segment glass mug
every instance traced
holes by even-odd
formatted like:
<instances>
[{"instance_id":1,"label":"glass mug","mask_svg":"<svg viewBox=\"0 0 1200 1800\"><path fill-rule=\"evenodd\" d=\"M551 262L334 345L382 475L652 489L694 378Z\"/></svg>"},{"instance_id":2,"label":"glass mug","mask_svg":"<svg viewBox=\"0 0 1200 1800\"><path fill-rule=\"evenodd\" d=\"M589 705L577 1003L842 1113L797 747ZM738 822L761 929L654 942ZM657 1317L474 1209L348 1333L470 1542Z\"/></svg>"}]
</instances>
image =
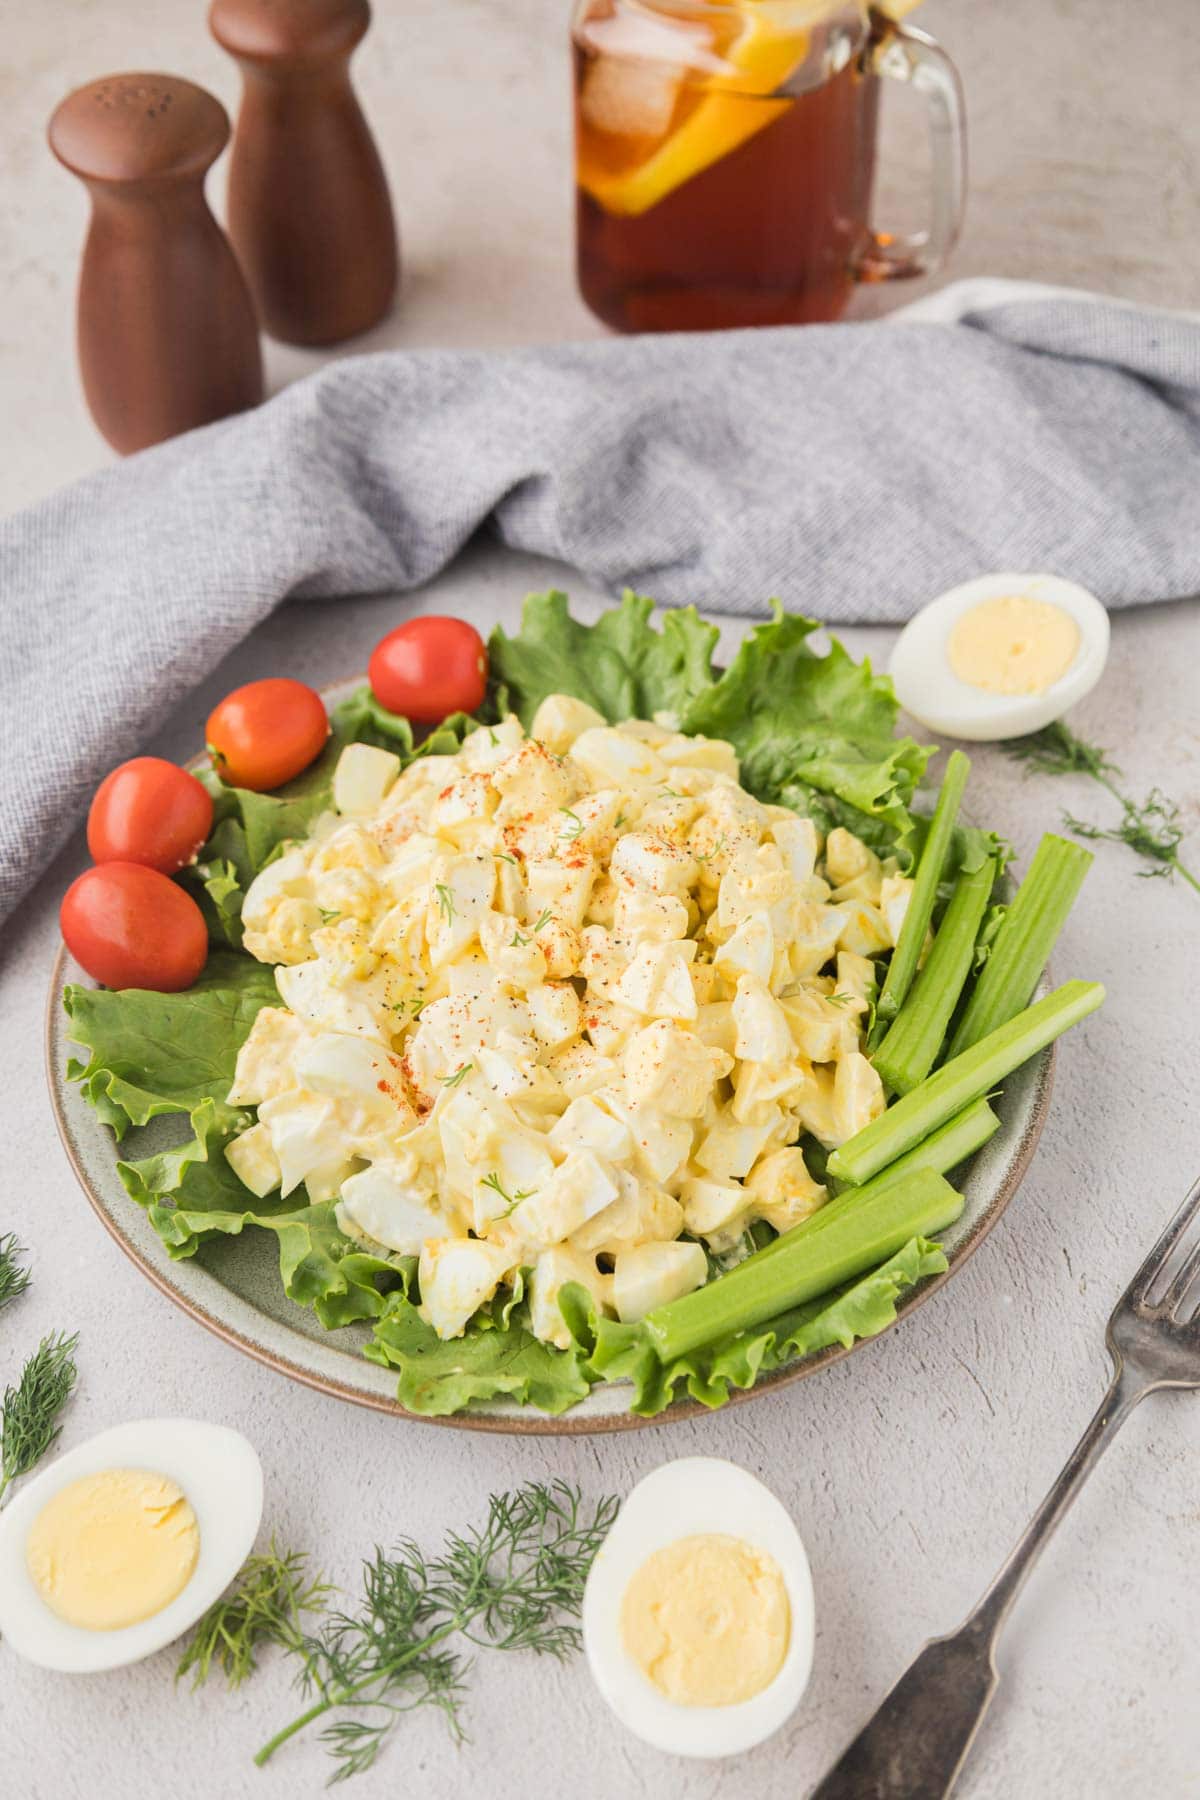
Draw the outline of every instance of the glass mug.
<instances>
[{"instance_id":1,"label":"glass mug","mask_svg":"<svg viewBox=\"0 0 1200 1800\"><path fill-rule=\"evenodd\" d=\"M598 318L620 331L681 330L830 321L842 312L855 285L927 273L943 263L960 230L965 188L965 130L960 79L935 40L868 8L866 0L578 0L572 28L575 81L578 282L583 298ZM909 82L925 96L930 114L933 192L929 229L907 237L881 233L870 224L880 77Z\"/></svg>"}]
</instances>

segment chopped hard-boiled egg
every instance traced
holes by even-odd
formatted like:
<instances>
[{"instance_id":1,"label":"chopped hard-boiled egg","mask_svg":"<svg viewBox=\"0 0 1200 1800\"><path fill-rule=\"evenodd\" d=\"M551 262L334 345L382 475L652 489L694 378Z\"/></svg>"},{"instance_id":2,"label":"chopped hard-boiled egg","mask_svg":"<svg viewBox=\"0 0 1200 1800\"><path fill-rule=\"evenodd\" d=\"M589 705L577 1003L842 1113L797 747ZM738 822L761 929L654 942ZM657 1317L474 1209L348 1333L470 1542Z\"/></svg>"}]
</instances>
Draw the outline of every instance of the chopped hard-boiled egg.
<instances>
[{"instance_id":1,"label":"chopped hard-boiled egg","mask_svg":"<svg viewBox=\"0 0 1200 1800\"><path fill-rule=\"evenodd\" d=\"M240 1052L229 1102L258 1112L224 1150L230 1168L256 1198L305 1187L312 1200L333 1200L340 1230L381 1257L417 1257L421 1316L444 1339L462 1334L478 1310L527 1270L528 1325L544 1342L567 1346L562 1290L577 1284L598 1310L630 1323L707 1281L710 1255L737 1252L758 1220L782 1232L825 1202L798 1142L805 1133L835 1146L876 1115L884 1094L864 1046L878 953L895 945L912 884L844 827L823 841L814 824L745 792L730 744L680 734L663 718L610 725L584 701L553 694L541 703L528 738L515 718L468 735L459 753L411 761L359 744L344 749L334 774L334 808L253 882L244 906L247 948L275 966L281 1005L261 1010Z\"/></svg>"}]
</instances>

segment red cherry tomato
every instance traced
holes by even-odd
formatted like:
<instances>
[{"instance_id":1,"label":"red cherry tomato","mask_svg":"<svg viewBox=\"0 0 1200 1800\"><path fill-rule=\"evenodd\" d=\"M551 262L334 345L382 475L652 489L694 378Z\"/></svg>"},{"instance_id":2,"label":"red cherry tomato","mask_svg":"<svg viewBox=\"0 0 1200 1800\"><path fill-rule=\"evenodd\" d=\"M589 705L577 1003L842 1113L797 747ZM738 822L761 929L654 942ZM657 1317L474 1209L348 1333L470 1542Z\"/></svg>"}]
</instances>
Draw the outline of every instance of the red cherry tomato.
<instances>
[{"instance_id":1,"label":"red cherry tomato","mask_svg":"<svg viewBox=\"0 0 1200 1800\"><path fill-rule=\"evenodd\" d=\"M436 723L454 711L474 712L485 696L488 670L488 651L478 632L465 621L446 616L428 616L411 619L381 639L369 661L369 680L374 694L383 706L418 723Z\"/></svg>"},{"instance_id":2,"label":"red cherry tomato","mask_svg":"<svg viewBox=\"0 0 1200 1800\"><path fill-rule=\"evenodd\" d=\"M137 863L112 861L87 870L69 888L60 907L60 927L68 949L89 975L109 988L137 987L172 993L188 987L198 978L207 957L207 931L198 905L181 887L160 872Z\"/></svg>"},{"instance_id":3,"label":"red cherry tomato","mask_svg":"<svg viewBox=\"0 0 1200 1800\"><path fill-rule=\"evenodd\" d=\"M97 789L87 818L87 842L96 864L116 861L137 863L170 875L191 861L212 830L213 807L211 798L196 777L184 769L157 757L138 757L123 764L109 774Z\"/></svg>"},{"instance_id":4,"label":"red cherry tomato","mask_svg":"<svg viewBox=\"0 0 1200 1800\"><path fill-rule=\"evenodd\" d=\"M234 690L209 714L205 738L220 776L229 784L261 792L275 789L301 772L319 755L329 735L329 721L321 697L305 684L284 677L257 681Z\"/></svg>"}]
</instances>

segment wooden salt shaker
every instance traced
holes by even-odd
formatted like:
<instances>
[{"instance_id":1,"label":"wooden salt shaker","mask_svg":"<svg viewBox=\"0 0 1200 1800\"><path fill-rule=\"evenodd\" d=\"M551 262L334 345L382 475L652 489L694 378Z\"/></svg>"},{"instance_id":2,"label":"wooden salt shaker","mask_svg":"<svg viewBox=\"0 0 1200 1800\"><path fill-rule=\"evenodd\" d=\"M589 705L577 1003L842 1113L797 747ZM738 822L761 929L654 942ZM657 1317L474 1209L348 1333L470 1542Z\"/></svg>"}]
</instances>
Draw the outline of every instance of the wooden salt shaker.
<instances>
[{"instance_id":1,"label":"wooden salt shaker","mask_svg":"<svg viewBox=\"0 0 1200 1800\"><path fill-rule=\"evenodd\" d=\"M240 64L244 84L229 177L228 227L267 332L287 343L329 345L365 331L389 312L398 280L398 245L388 186L376 147L350 82L348 62L371 22L368 0L212 0L208 22L215 38Z\"/></svg>"},{"instance_id":2,"label":"wooden salt shaker","mask_svg":"<svg viewBox=\"0 0 1200 1800\"><path fill-rule=\"evenodd\" d=\"M83 258L77 305L78 350L85 396L99 429L117 450L125 454L257 404L263 393L260 346L252 302L236 259L204 200L204 175L229 140L229 118L215 97L191 83L170 75L131 72L98 80L68 95L52 116L47 135L55 156L87 186L93 212Z\"/></svg>"}]
</instances>

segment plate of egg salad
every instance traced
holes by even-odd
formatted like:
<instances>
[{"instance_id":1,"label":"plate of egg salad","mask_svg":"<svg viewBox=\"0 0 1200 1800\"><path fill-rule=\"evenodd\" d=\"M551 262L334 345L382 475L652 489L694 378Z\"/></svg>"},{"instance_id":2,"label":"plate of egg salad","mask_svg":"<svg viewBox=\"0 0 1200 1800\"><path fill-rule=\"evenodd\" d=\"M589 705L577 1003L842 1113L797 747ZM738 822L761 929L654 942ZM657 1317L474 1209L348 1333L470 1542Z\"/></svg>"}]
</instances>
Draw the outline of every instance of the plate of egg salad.
<instances>
[{"instance_id":1,"label":"plate of egg salad","mask_svg":"<svg viewBox=\"0 0 1200 1800\"><path fill-rule=\"evenodd\" d=\"M88 826L95 864L68 892L48 1029L52 1093L68 1152L101 1219L152 1279L207 1326L283 1372L360 1403L472 1428L529 1432L609 1429L713 1407L817 1369L889 1327L959 1267L1012 1196L1045 1117L1054 1040L1098 1006L1104 990L1082 979L1049 990L1045 962L1091 860L1083 847L1047 836L1018 884L1003 841L967 820L963 753L918 797L932 750L897 732L892 684L780 609L721 666L715 629L689 608L658 614L636 595L585 626L553 592L528 599L520 632L483 642L461 620L410 620L380 644L369 678L322 697L283 679L240 688L209 719L210 762L187 773L142 757L106 778Z\"/></svg>"}]
</instances>

